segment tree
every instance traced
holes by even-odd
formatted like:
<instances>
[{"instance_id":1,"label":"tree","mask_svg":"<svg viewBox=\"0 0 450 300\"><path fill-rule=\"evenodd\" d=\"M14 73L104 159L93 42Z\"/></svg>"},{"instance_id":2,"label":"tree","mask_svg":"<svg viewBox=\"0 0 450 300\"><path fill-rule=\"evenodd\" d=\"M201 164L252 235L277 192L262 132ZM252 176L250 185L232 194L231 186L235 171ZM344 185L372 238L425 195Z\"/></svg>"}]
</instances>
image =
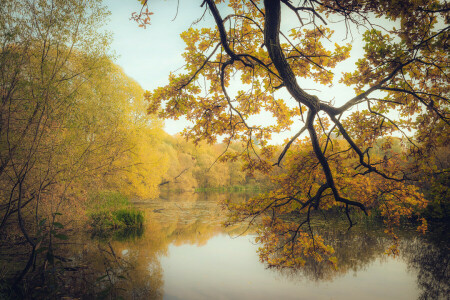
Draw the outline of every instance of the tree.
<instances>
[{"instance_id":1,"label":"tree","mask_svg":"<svg viewBox=\"0 0 450 300\"><path fill-rule=\"evenodd\" d=\"M79 87L88 80L91 73L103 56L108 36L97 32L107 13L98 1L3 1L0 10L0 84L1 88L0 121L0 228L2 237L12 230L6 230L17 226L30 250L29 261L13 283L14 289L34 262L39 249L47 243L47 257L51 259L55 239L66 237L56 233L63 226L55 220L61 203L66 201L72 194L69 188L80 171L88 151L80 151L79 144L71 130L69 114L73 105L83 99L78 97ZM42 205L46 200L53 203L46 208L50 213L48 225L44 226L46 214ZM44 233L50 238L43 241Z\"/></svg>"},{"instance_id":2,"label":"tree","mask_svg":"<svg viewBox=\"0 0 450 300\"><path fill-rule=\"evenodd\" d=\"M84 164L95 178L90 177L86 185L95 186L94 190L100 187L105 189L116 190L130 197L138 197L144 199L154 198L159 194L158 185L167 168L167 163L162 152L158 148L163 136L161 121L154 116L145 114L145 104L143 100L143 91L139 84L127 76L120 67L108 60L93 73L89 82L84 85L82 95L83 101L78 102L72 113L74 117L73 124L84 131L77 136L86 136L86 140L91 144L90 149L94 150L90 157L90 161Z\"/></svg>"},{"instance_id":3,"label":"tree","mask_svg":"<svg viewBox=\"0 0 450 300\"><path fill-rule=\"evenodd\" d=\"M264 217L259 238L265 244L260 253L263 260L273 264L286 266L302 264L304 255L316 255L317 259L332 256L333 249L323 243L321 238L313 233L310 222L315 210L339 209L344 212L351 227L354 223L350 210L355 210L367 215L375 208L379 209L386 223L387 231L395 237L393 226L398 225L401 216L409 217L426 205L426 200L413 183L432 174L449 170L437 170L433 162L437 149L449 143L449 61L448 57L449 35L449 7L447 2L434 0L408 1L322 0L304 1L297 5L288 0L243 1L231 0L226 8L220 1L204 0L201 5L205 11L201 18L211 15L216 26L198 29L191 27L181 35L187 45L183 56L186 62L183 72L169 75L169 84L144 94L150 103L149 111L165 119L185 116L195 124L183 134L196 142L203 140L213 143L222 138L226 142L239 141L246 147L244 152L224 154L225 159L243 158L246 170L267 172L284 164L287 171L274 179L277 189L241 205L230 205L232 212L231 222L246 219L252 222L259 216ZM333 70L350 56L352 46L350 38L360 32L363 53L354 66L341 75ZM285 143L283 152L275 158L275 148L269 144L272 134L296 127L298 122L304 124L292 138ZM275 124L254 121L263 110L272 114ZM332 85L338 81L354 88L354 92L343 92ZM319 85L327 91L319 95L309 91ZM392 148L396 138L401 138L400 152ZM142 11L141 22L149 21L149 14ZM260 154L254 148L254 140L259 140ZM314 80L318 84L309 86L307 78ZM376 145L383 151L377 154L373 150ZM336 34L332 28L344 28ZM427 229L424 221L419 230ZM289 102L280 98L287 95ZM341 44L346 37L350 42ZM148 1L141 1L145 7Z\"/></svg>"},{"instance_id":4,"label":"tree","mask_svg":"<svg viewBox=\"0 0 450 300\"><path fill-rule=\"evenodd\" d=\"M4 226L7 220L13 214L17 212L20 226L30 244L36 244L26 234L20 210L31 202L38 203L50 186L56 182L62 183L62 190L66 190L84 157L84 151L76 152L77 147L67 147L68 142L75 142L73 127L69 113L74 104L84 100L79 93L80 87L87 81L98 63L102 61L108 36L97 32L107 11L96 1L42 1L38 3L30 1L3 1L0 13L0 70L1 78L0 137L1 143L0 164L1 200L0 209L2 213L0 228Z\"/></svg>"},{"instance_id":5,"label":"tree","mask_svg":"<svg viewBox=\"0 0 450 300\"><path fill-rule=\"evenodd\" d=\"M47 263L54 263L54 250L59 241L68 237L59 233L67 224L83 215L83 202L89 189L110 188L132 196L151 197L157 195L161 175L165 172L155 148L161 132L161 122L154 116L145 114L142 89L136 82L125 75L121 69L113 64L108 56L109 35L100 30L108 13L98 0L80 0L17 1L5 0L0 10L0 239L7 245L7 237L16 233L15 228L30 250L28 262L12 283L15 289L32 266L46 268Z\"/></svg>"}]
</instances>

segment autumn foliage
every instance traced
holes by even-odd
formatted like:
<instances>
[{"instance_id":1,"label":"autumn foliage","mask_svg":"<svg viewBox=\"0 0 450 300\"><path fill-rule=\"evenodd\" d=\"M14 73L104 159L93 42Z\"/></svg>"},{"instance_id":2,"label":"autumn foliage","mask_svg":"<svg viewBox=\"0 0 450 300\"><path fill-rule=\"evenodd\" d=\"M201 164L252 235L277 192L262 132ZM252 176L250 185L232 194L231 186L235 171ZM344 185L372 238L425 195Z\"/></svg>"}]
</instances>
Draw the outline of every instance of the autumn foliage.
<instances>
[{"instance_id":1,"label":"autumn foliage","mask_svg":"<svg viewBox=\"0 0 450 300\"><path fill-rule=\"evenodd\" d=\"M13 289L19 298L25 298L21 294L21 281L30 270L46 274L48 265L53 267L62 259L57 260L59 245L69 239L68 231L79 225L84 226L86 219L86 201L90 193L111 189L131 197L154 197L159 193L158 185L165 170L162 155L154 149L162 133L162 123L154 116L146 115L141 87L112 62L108 51L109 35L101 30L108 13L99 1L83 1L3 1L0 10L0 235L2 250L19 245L22 256L18 257L14 267L19 269L7 275L6 268L2 269L2 291L5 283ZM58 277L54 271L51 278Z\"/></svg>"},{"instance_id":2,"label":"autumn foliage","mask_svg":"<svg viewBox=\"0 0 450 300\"><path fill-rule=\"evenodd\" d=\"M332 249L315 233L312 212L318 210L341 210L352 228L354 214L370 214L376 210L384 220L387 232L393 236L395 242L390 251L395 253L397 239L394 229L402 218L412 218L428 203L415 184L421 179L448 172L448 169L437 169L437 150L449 143L448 3L440 1L308 1L298 5L288 0L268 1L222 1L204 0L202 6L211 26L203 28L191 27L181 35L187 47L183 54L186 64L182 71L170 75L168 85L146 92L150 113L158 113L161 118L178 118L185 115L194 124L182 134L196 143L204 140L212 144L218 141L240 143L243 151L223 154L222 160L242 159L246 172L272 173L275 168L285 168L282 173L272 177L277 189L244 203L227 205L231 209L230 222L263 219L260 224L261 258L271 264L285 266L302 265L304 255L313 255L319 260L327 256L333 264ZM362 43L361 55L354 65L347 64L344 73L335 68L351 56L353 35ZM283 151L277 151L270 143L272 135L295 128L298 132L285 142ZM339 89L338 83L353 87L353 92ZM418 231L426 231L426 221L422 219ZM325 90L317 95L311 88Z\"/></svg>"}]
</instances>

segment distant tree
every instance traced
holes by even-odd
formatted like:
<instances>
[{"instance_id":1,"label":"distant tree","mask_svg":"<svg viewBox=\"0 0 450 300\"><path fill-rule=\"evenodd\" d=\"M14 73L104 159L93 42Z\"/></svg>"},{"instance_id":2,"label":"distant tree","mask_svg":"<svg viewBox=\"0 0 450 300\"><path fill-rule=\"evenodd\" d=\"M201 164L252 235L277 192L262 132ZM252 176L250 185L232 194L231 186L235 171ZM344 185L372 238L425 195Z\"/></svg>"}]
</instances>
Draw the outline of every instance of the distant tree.
<instances>
[{"instance_id":1,"label":"distant tree","mask_svg":"<svg viewBox=\"0 0 450 300\"><path fill-rule=\"evenodd\" d=\"M427 202L412 182L439 172L449 172L436 169L434 161L437 149L449 144L449 4L445 1L430 0L416 1L315 0L294 2L287 0L214 1L206 0L200 2L204 11L202 18L213 17L216 27L196 29L192 26L181 35L186 44L184 71L169 76L169 84L146 93L150 111L164 118L177 118L184 116L194 123L183 134L196 142L204 140L214 144L221 137L227 142L240 141L246 149L240 153L232 152L224 155L228 159L242 158L246 170L268 172L275 166L285 165L286 172L274 179L277 189L241 205L229 205L233 212L231 221L250 220L263 216L259 239L264 243L260 256L270 264L286 266L302 264L304 255L315 255L317 259L332 257L333 249L312 231L311 220L314 210L341 209L346 216L351 227L354 223L351 214L352 208L367 215L374 208L379 209L389 232L396 239L392 226L398 225L402 216L410 217ZM332 70L351 55L352 43L341 43L357 34L364 44L362 57L341 76ZM282 152L275 157L275 148L269 144L272 135L292 128L294 121L303 123L291 140L287 141ZM302 78L309 78L327 88L327 93L320 97L314 94ZM148 1L141 1L144 10L134 18L144 24L149 22ZM271 125L256 117L263 111L271 113L277 124ZM354 88L354 93L343 93L332 85L338 81ZM394 139L388 136L402 137L401 152L392 150ZM343 31L334 33L336 21L345 25ZM282 100L279 91L285 91L290 99ZM383 151L381 156L373 152L375 146ZM255 149L255 139L261 148L260 154ZM420 231L427 229L424 219Z\"/></svg>"},{"instance_id":2,"label":"distant tree","mask_svg":"<svg viewBox=\"0 0 450 300\"><path fill-rule=\"evenodd\" d=\"M94 189L102 188L118 191L128 196L144 199L155 198L159 192L158 186L167 170L167 162L164 158L164 153L158 148L165 134L162 130L162 122L153 115L145 114L145 104L143 100L143 91L140 85L124 73L122 69L110 61L105 61L103 66L93 73L89 83L84 85L84 91L82 95L86 98L85 114L89 116L87 123L82 123L78 115L77 127L84 127L91 143L96 151L87 165L98 166L99 162L103 163L102 167L93 172L98 175L96 179L90 178L90 186L95 185ZM74 108L79 108L79 104Z\"/></svg>"}]
</instances>

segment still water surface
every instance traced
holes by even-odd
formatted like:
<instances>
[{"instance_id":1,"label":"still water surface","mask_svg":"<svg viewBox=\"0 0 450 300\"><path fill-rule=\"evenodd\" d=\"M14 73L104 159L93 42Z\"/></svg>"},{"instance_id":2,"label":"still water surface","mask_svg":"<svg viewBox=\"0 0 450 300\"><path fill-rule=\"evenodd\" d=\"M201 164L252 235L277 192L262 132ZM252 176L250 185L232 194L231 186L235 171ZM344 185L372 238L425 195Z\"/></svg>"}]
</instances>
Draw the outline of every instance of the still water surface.
<instances>
[{"instance_id":1,"label":"still water surface","mask_svg":"<svg viewBox=\"0 0 450 300\"><path fill-rule=\"evenodd\" d=\"M316 282L300 276L290 278L274 271L265 269L259 261L255 252L256 247L250 243L249 239L244 237L232 239L225 235L221 235L211 238L206 245L199 247L193 245L169 246L168 256L161 258L161 265L164 271L164 299L171 299L415 299L419 293L415 282L416 276L413 272L408 272L406 264L400 260L390 259L375 259L362 270L355 272L348 272L330 280Z\"/></svg>"},{"instance_id":2,"label":"still water surface","mask_svg":"<svg viewBox=\"0 0 450 300\"><path fill-rule=\"evenodd\" d=\"M122 287L126 290L125 297L133 299L420 299L448 299L448 250L435 246L410 232L404 233L401 246L401 255L397 258L383 254L390 242L380 231L354 230L350 232L330 229L328 233L333 240L340 268L336 271L323 264L308 263L300 270L279 270L267 268L259 259L253 233L243 225L223 229L224 214L217 202L230 195L181 194L162 199L136 203L139 208L145 210L147 222L142 236L127 240L114 240L109 244L120 259L128 263L127 280Z\"/></svg>"}]
</instances>

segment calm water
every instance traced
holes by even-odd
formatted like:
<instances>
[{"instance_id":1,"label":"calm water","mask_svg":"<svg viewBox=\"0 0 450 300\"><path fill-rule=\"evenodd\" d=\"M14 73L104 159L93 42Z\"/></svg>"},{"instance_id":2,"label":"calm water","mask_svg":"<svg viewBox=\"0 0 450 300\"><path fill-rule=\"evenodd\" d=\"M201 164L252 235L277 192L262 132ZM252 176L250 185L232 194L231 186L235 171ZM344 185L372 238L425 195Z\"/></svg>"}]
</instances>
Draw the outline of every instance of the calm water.
<instances>
[{"instance_id":1,"label":"calm water","mask_svg":"<svg viewBox=\"0 0 450 300\"><path fill-rule=\"evenodd\" d=\"M130 299L408 299L447 299L449 290L448 248L435 246L410 232L403 233L400 256L396 258L383 254L390 242L380 231L354 230L328 230L328 238L333 239L340 268L336 271L323 264L308 261L303 269L295 270L284 270L268 269L259 259L252 231L243 226L236 226L232 228L222 228L224 213L216 203L226 195L212 195L184 194L135 204L145 210L147 221L143 235L126 240L119 236L108 242L100 242L93 238L78 255L78 259L99 270L106 267L110 274L118 275L119 279L113 280L118 293Z\"/></svg>"}]
</instances>

